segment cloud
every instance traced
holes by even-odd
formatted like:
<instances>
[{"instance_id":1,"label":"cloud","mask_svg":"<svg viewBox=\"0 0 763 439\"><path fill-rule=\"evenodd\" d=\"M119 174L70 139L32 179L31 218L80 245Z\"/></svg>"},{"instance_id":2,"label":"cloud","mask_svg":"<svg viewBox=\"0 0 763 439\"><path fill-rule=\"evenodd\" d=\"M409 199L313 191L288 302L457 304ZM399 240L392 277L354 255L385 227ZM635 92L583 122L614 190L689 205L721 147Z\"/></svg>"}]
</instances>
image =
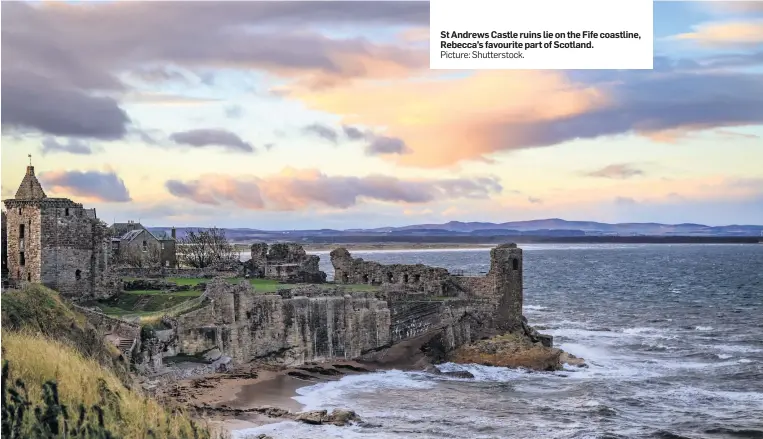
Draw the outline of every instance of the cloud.
<instances>
[{"instance_id":1,"label":"cloud","mask_svg":"<svg viewBox=\"0 0 763 439\"><path fill-rule=\"evenodd\" d=\"M243 107L239 105L231 105L226 107L225 106L224 113L225 111L225 116L232 119L238 119L242 117L244 113Z\"/></svg>"},{"instance_id":2,"label":"cloud","mask_svg":"<svg viewBox=\"0 0 763 439\"><path fill-rule=\"evenodd\" d=\"M346 137L352 140L361 140L366 138L367 135L368 134L355 127L344 125L342 129Z\"/></svg>"},{"instance_id":3,"label":"cloud","mask_svg":"<svg viewBox=\"0 0 763 439\"><path fill-rule=\"evenodd\" d=\"M75 197L81 197L104 202L128 202L132 200L123 180L113 172L85 171L52 171L41 173L39 177L45 189L51 188L52 192L66 194Z\"/></svg>"},{"instance_id":4,"label":"cloud","mask_svg":"<svg viewBox=\"0 0 763 439\"><path fill-rule=\"evenodd\" d=\"M368 130L362 130L356 127L346 125L342 125L341 131L348 140L353 141L357 141L364 140L368 142L364 149L366 155L370 156L394 154L409 154L411 151L402 139L386 136L376 134ZM328 126L317 124L313 124L304 129L305 132L312 133L332 142L337 143L339 139L338 131Z\"/></svg>"},{"instance_id":5,"label":"cloud","mask_svg":"<svg viewBox=\"0 0 763 439\"><path fill-rule=\"evenodd\" d=\"M235 152L254 152L255 148L251 144L244 141L236 134L223 129L195 129L186 131L174 133L170 135L170 140L178 144L196 147L221 146L226 149Z\"/></svg>"},{"instance_id":6,"label":"cloud","mask_svg":"<svg viewBox=\"0 0 763 439\"><path fill-rule=\"evenodd\" d=\"M89 155L94 153L96 149L85 143L80 140L74 139L69 139L67 144L60 143L57 139L48 137L43 140L40 150L43 156L53 153L68 153L78 155Z\"/></svg>"},{"instance_id":7,"label":"cloud","mask_svg":"<svg viewBox=\"0 0 763 439\"><path fill-rule=\"evenodd\" d=\"M175 94L148 92L131 92L122 96L122 100L126 103L137 104L167 105L174 106L202 105L219 102L219 99L207 98L202 98L190 96Z\"/></svg>"},{"instance_id":8,"label":"cloud","mask_svg":"<svg viewBox=\"0 0 763 439\"><path fill-rule=\"evenodd\" d=\"M410 148L408 148L404 141L398 138L379 136L373 139L367 146L365 150L367 155L399 154L407 154L411 152Z\"/></svg>"},{"instance_id":9,"label":"cloud","mask_svg":"<svg viewBox=\"0 0 763 439\"><path fill-rule=\"evenodd\" d=\"M754 20L723 22L716 22L706 23L693 27L694 31L688 33L678 34L672 38L679 40L691 40L707 46L742 45L755 45L763 43L763 19L759 20Z\"/></svg>"},{"instance_id":10,"label":"cloud","mask_svg":"<svg viewBox=\"0 0 763 439\"><path fill-rule=\"evenodd\" d=\"M178 82L187 83L189 82L189 78L181 72L164 67L157 67L144 67L133 70L128 73L128 77L133 78L145 83L155 83Z\"/></svg>"},{"instance_id":11,"label":"cloud","mask_svg":"<svg viewBox=\"0 0 763 439\"><path fill-rule=\"evenodd\" d=\"M123 138L130 120L117 103L127 88L119 76L151 84L179 80L183 72L198 73L199 77L209 76L211 68L261 69L298 82L306 87L325 87L358 78L402 77L412 68L427 69L427 50L376 44L361 38L329 38L306 29L303 23L335 25L354 24L379 25L420 25L428 22L429 2L232 2L214 5L207 2L180 3L171 5L154 2L50 3L7 2L2 4L2 126L32 129L53 135L116 139ZM274 32L272 26L282 26L282 30Z\"/></svg>"},{"instance_id":12,"label":"cloud","mask_svg":"<svg viewBox=\"0 0 763 439\"><path fill-rule=\"evenodd\" d=\"M410 154L387 157L398 164L422 167L446 167L468 160L485 160L490 154L513 150L551 146L578 139L592 139L631 133L654 137L663 132L672 130L693 131L763 123L763 75L758 73L679 70L666 70L657 75L653 72L577 71L481 71L466 77L444 80L436 76L409 82L356 84L330 90L293 93L312 108L331 112L343 117L343 123L385 128L385 135L402 139L411 150Z\"/></svg>"},{"instance_id":13,"label":"cloud","mask_svg":"<svg viewBox=\"0 0 763 439\"><path fill-rule=\"evenodd\" d=\"M585 173L586 176L595 177L614 179L625 179L645 174L642 170L635 167L633 164L624 163L622 164L615 164L609 165L597 170Z\"/></svg>"},{"instance_id":14,"label":"cloud","mask_svg":"<svg viewBox=\"0 0 763 439\"><path fill-rule=\"evenodd\" d=\"M405 180L387 176L373 175L362 177L328 176L316 170L298 170L288 169L281 173L267 178L237 178L219 175L209 175L190 181L168 180L165 186L170 193L179 198L189 199L201 204L218 205L229 203L245 209L266 210L300 210L315 206L347 209L366 200L395 203L417 204L452 198L488 198L493 194L498 193L503 189L494 177L429 180Z\"/></svg>"},{"instance_id":15,"label":"cloud","mask_svg":"<svg viewBox=\"0 0 763 439\"><path fill-rule=\"evenodd\" d=\"M93 96L88 92L75 86L59 83L60 78L43 77L32 72L24 71L6 60L5 45L3 45L2 78L2 93L1 100L3 128L30 129L58 136L87 137L109 140L121 138L126 134L130 119L114 98Z\"/></svg>"},{"instance_id":16,"label":"cloud","mask_svg":"<svg viewBox=\"0 0 763 439\"><path fill-rule=\"evenodd\" d=\"M625 197L617 196L614 201L616 205L625 206L631 206L637 204L638 204L636 200L630 197Z\"/></svg>"},{"instance_id":17,"label":"cloud","mask_svg":"<svg viewBox=\"0 0 763 439\"><path fill-rule=\"evenodd\" d=\"M338 135L336 131L332 128L321 124L316 123L307 126L303 128L303 132L320 137L321 138L335 144L338 142Z\"/></svg>"},{"instance_id":18,"label":"cloud","mask_svg":"<svg viewBox=\"0 0 763 439\"><path fill-rule=\"evenodd\" d=\"M532 203L533 204L542 204L543 202L543 200L542 199L530 196L528 198L528 202Z\"/></svg>"}]
</instances>

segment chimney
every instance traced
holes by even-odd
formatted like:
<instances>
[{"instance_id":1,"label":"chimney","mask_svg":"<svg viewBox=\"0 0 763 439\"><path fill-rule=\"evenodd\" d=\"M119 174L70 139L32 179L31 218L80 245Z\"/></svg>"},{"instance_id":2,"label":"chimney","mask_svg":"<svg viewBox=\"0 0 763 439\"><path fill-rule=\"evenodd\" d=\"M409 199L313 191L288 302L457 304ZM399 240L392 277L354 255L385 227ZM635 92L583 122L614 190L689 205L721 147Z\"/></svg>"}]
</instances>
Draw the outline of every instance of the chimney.
<instances>
[{"instance_id":1,"label":"chimney","mask_svg":"<svg viewBox=\"0 0 763 439\"><path fill-rule=\"evenodd\" d=\"M171 235L172 239L176 239L176 231L175 227L172 227L171 231Z\"/></svg>"}]
</instances>

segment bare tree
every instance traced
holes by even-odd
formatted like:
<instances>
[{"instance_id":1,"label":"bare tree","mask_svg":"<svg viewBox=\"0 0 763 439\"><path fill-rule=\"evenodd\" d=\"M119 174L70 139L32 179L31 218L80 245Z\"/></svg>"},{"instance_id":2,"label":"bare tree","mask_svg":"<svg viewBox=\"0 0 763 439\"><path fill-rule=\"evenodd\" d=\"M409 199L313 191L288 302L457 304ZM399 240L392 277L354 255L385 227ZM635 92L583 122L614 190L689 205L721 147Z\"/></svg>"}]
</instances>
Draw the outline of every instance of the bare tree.
<instances>
[{"instance_id":1,"label":"bare tree","mask_svg":"<svg viewBox=\"0 0 763 439\"><path fill-rule=\"evenodd\" d=\"M149 245L145 251L140 247L133 245L120 249L115 258L115 263L118 265L123 265L135 268L144 268L161 267L161 251L159 246Z\"/></svg>"},{"instance_id":2,"label":"bare tree","mask_svg":"<svg viewBox=\"0 0 763 439\"><path fill-rule=\"evenodd\" d=\"M233 247L227 239L223 229L211 228L206 230L188 231L185 236L179 239L177 243L177 249L178 259L181 265L196 268L204 268L227 269L232 268L238 260Z\"/></svg>"}]
</instances>

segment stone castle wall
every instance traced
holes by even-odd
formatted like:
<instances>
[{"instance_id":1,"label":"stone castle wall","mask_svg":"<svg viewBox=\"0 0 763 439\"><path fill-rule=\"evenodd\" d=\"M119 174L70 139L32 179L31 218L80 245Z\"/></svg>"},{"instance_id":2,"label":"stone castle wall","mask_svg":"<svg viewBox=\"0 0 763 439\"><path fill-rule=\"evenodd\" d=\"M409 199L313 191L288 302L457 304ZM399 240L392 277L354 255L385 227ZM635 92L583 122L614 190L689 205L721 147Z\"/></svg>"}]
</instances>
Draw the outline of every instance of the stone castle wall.
<instances>
[{"instance_id":1,"label":"stone castle wall","mask_svg":"<svg viewBox=\"0 0 763 439\"><path fill-rule=\"evenodd\" d=\"M277 243L270 245L266 243L256 243L251 246L251 258L247 265L253 276L290 283L322 283L326 281L326 274L319 270L319 257L315 255L308 255L302 246L296 243Z\"/></svg>"},{"instance_id":2,"label":"stone castle wall","mask_svg":"<svg viewBox=\"0 0 763 439\"><path fill-rule=\"evenodd\" d=\"M15 202L10 204L6 203L7 209L7 248L8 256L7 265L10 278L22 282L40 282L41 260L41 236L39 232L41 220L39 204L32 202ZM24 227L24 236L23 240L19 238L22 223ZM24 265L21 265L20 254L22 250L24 254Z\"/></svg>"}]
</instances>

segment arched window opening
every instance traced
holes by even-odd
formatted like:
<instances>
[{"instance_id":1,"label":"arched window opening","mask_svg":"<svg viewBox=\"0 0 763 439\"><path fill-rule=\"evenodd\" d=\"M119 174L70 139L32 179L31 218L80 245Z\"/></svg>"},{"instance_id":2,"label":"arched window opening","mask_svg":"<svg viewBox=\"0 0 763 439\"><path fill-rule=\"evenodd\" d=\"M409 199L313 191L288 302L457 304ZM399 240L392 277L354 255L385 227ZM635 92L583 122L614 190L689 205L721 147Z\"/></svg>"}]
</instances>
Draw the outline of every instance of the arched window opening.
<instances>
[{"instance_id":1,"label":"arched window opening","mask_svg":"<svg viewBox=\"0 0 763 439\"><path fill-rule=\"evenodd\" d=\"M403 276L403 283L406 283L406 285L409 281L409 275L406 273L404 273Z\"/></svg>"},{"instance_id":2,"label":"arched window opening","mask_svg":"<svg viewBox=\"0 0 763 439\"><path fill-rule=\"evenodd\" d=\"M512 258L512 269L514 270L518 270L519 268L519 263L518 259L514 258L513 260Z\"/></svg>"},{"instance_id":3,"label":"arched window opening","mask_svg":"<svg viewBox=\"0 0 763 439\"><path fill-rule=\"evenodd\" d=\"M387 279L389 283L393 283L394 282L394 278L392 273L387 273Z\"/></svg>"},{"instance_id":4,"label":"arched window opening","mask_svg":"<svg viewBox=\"0 0 763 439\"><path fill-rule=\"evenodd\" d=\"M77 269L75 272L75 279L79 281L80 279L81 281L81 270Z\"/></svg>"}]
</instances>

